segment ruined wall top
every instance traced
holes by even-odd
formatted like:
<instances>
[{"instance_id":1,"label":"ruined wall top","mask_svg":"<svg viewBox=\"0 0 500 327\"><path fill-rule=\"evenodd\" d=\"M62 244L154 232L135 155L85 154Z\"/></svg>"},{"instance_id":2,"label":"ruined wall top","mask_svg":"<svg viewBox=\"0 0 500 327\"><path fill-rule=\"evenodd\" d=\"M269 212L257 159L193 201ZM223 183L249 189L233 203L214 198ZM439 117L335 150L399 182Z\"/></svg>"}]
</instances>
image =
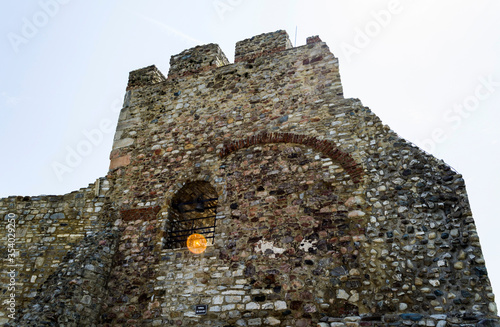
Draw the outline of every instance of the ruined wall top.
<instances>
[{"instance_id":1,"label":"ruined wall top","mask_svg":"<svg viewBox=\"0 0 500 327\"><path fill-rule=\"evenodd\" d=\"M225 55L217 44L211 44L203 45L188 49L178 54L171 57L170 61L169 78L172 78L180 76L185 76L219 67L229 64L229 62Z\"/></svg>"},{"instance_id":2,"label":"ruined wall top","mask_svg":"<svg viewBox=\"0 0 500 327\"><path fill-rule=\"evenodd\" d=\"M292 48L292 45L289 39L287 32L283 30L280 30L275 32L261 34L245 40L237 42L235 52L235 63L243 61L248 61L263 55L270 54Z\"/></svg>"},{"instance_id":3,"label":"ruined wall top","mask_svg":"<svg viewBox=\"0 0 500 327\"><path fill-rule=\"evenodd\" d=\"M187 76L208 71L230 64L225 54L217 44L212 43L194 47L183 51L176 55L171 56L168 77L170 79ZM293 47L289 39L287 32L283 30L262 34L237 42L235 50L235 63L242 62L251 62L259 57L279 52ZM135 70L130 72L127 90L133 89L162 82L168 79L153 65L147 67ZM307 44L321 42L318 36L308 38Z\"/></svg>"},{"instance_id":4,"label":"ruined wall top","mask_svg":"<svg viewBox=\"0 0 500 327\"><path fill-rule=\"evenodd\" d=\"M147 67L135 70L130 72L128 81L127 90L148 85L155 84L166 80L165 76L153 65Z\"/></svg>"}]
</instances>

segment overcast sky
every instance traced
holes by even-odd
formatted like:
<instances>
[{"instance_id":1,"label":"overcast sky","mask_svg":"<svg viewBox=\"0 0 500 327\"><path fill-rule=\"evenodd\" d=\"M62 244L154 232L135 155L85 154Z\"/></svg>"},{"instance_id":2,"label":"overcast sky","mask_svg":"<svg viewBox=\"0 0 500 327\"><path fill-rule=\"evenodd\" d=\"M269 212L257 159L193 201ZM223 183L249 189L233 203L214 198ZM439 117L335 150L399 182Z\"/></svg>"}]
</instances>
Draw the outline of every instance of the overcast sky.
<instances>
[{"instance_id":1,"label":"overcast sky","mask_svg":"<svg viewBox=\"0 0 500 327\"><path fill-rule=\"evenodd\" d=\"M153 64L167 75L170 56L199 44L218 43L232 63L236 42L262 33L285 29L296 46L304 45L306 37L318 34L338 58L345 96L359 99L398 134L442 159L464 175L487 266L496 294L500 294L500 261L496 252L500 249L497 240L500 223L496 205L500 199L498 165L500 158L500 111L500 2L496 0L383 0L276 1L252 0L201 0L197 1L131 0L85 1L79 0L1 1L0 13L0 197L14 195L64 194L88 185L107 173L114 129L125 91L129 71Z\"/></svg>"}]
</instances>

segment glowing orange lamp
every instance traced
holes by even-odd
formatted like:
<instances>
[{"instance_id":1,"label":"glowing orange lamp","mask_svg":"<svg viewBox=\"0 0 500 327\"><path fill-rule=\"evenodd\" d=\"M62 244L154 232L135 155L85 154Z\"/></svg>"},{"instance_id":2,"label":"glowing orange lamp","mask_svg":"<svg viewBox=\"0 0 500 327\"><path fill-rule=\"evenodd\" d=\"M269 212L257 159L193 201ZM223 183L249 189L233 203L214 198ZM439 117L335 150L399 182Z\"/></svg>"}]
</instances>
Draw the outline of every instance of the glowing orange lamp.
<instances>
[{"instance_id":1,"label":"glowing orange lamp","mask_svg":"<svg viewBox=\"0 0 500 327\"><path fill-rule=\"evenodd\" d=\"M187 246L190 251L195 254L199 254L204 252L206 250L207 246L207 241L205 237L203 235L195 233L195 234L190 235L187 240Z\"/></svg>"}]
</instances>

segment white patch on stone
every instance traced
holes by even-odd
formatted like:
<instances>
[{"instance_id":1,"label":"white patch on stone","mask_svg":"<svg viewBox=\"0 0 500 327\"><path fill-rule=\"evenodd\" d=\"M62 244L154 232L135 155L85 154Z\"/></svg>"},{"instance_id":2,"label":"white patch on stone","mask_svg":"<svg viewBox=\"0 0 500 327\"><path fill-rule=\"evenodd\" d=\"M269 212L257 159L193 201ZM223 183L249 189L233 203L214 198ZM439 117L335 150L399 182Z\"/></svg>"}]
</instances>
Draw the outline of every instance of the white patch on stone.
<instances>
[{"instance_id":1,"label":"white patch on stone","mask_svg":"<svg viewBox=\"0 0 500 327\"><path fill-rule=\"evenodd\" d=\"M256 245L255 247L255 251L265 253L268 249L272 250L275 254L282 254L285 250L284 248L280 248L275 246L273 242L260 240ZM271 257L274 257L274 255L271 255Z\"/></svg>"},{"instance_id":2,"label":"white patch on stone","mask_svg":"<svg viewBox=\"0 0 500 327\"><path fill-rule=\"evenodd\" d=\"M344 290L340 289L338 290L337 291L337 298L342 299L348 300L347 299L349 298L349 294Z\"/></svg>"},{"instance_id":3,"label":"white patch on stone","mask_svg":"<svg viewBox=\"0 0 500 327\"><path fill-rule=\"evenodd\" d=\"M304 252L308 252L310 248L316 249L316 246L317 240L303 240L300 245L299 247L300 249L306 251Z\"/></svg>"}]
</instances>

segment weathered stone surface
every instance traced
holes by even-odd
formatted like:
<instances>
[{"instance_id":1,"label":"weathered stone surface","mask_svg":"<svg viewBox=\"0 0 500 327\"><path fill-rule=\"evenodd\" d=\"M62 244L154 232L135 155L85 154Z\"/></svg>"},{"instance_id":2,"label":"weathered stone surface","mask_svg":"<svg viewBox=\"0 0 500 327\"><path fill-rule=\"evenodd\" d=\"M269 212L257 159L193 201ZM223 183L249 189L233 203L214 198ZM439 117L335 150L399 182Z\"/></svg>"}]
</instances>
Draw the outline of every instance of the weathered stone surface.
<instances>
[{"instance_id":1,"label":"weathered stone surface","mask_svg":"<svg viewBox=\"0 0 500 327\"><path fill-rule=\"evenodd\" d=\"M311 37L305 46L293 48L284 30L257 36L238 43L234 64L230 64L218 46L213 44L192 48L172 57L167 79L153 66L130 72L128 90L114 140L109 174L87 188L62 196L14 197L0 199L0 220L5 231L11 217L15 217L18 236L16 260L17 314L14 322L1 310L0 321L15 326L63 325L68 326L261 326L406 326L496 326L498 317L462 176L394 133L357 99L344 99L337 60L319 37ZM208 248L198 255L187 250L185 239L175 240L195 231L207 235ZM6 234L1 236L0 252L7 259L9 242ZM206 314L196 314L199 305L209 305ZM1 302L10 294L3 285Z\"/></svg>"},{"instance_id":2,"label":"weathered stone surface","mask_svg":"<svg viewBox=\"0 0 500 327\"><path fill-rule=\"evenodd\" d=\"M148 67L147 67L133 71L129 73L129 79L127 89L128 90L149 85L150 85L164 81L166 79L160 71L153 65Z\"/></svg>"}]
</instances>

